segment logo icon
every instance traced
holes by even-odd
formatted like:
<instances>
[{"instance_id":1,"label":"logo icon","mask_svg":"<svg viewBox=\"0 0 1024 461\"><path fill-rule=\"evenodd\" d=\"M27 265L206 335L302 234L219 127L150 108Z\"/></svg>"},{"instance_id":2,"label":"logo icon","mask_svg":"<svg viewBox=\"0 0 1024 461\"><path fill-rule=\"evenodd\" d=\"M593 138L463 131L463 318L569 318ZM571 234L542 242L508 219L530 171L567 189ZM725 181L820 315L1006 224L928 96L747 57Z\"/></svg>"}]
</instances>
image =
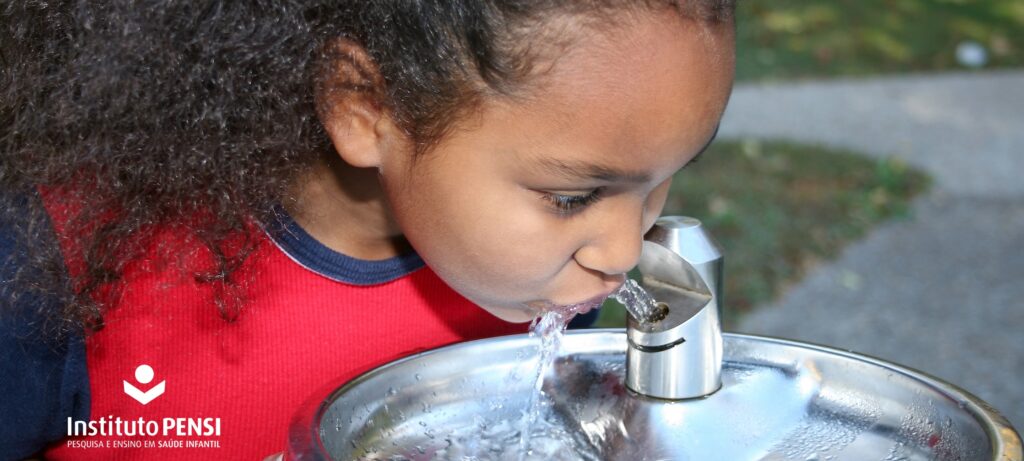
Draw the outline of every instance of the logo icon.
<instances>
[{"instance_id":1,"label":"logo icon","mask_svg":"<svg viewBox=\"0 0 1024 461\"><path fill-rule=\"evenodd\" d=\"M166 380L162 381L151 388L147 391L143 392L124 379L124 392L128 395L136 400L143 405L147 404L164 393ZM142 364L135 369L135 379L142 384L148 384L153 380L154 374L153 368L146 364Z\"/></svg>"}]
</instances>

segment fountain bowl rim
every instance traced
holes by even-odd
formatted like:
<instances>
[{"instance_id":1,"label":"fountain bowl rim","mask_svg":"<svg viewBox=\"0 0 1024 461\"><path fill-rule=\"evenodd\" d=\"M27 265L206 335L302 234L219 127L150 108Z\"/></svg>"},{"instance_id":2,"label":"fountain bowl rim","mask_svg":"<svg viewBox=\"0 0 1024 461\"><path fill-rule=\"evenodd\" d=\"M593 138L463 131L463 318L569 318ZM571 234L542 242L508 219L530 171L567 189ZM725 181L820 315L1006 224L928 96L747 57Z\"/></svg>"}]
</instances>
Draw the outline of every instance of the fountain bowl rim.
<instances>
[{"instance_id":1,"label":"fountain bowl rim","mask_svg":"<svg viewBox=\"0 0 1024 461\"><path fill-rule=\"evenodd\" d=\"M898 373L931 388L955 401L978 422L991 442L994 459L1000 461L1024 461L1024 451L1021 437L1009 421L997 410L980 398L957 386L924 372L869 355L808 342L770 336L723 332L723 341L726 345L745 342L762 343L791 348L797 348L864 363ZM337 380L322 388L307 399L296 411L289 424L287 446L284 461L331 461L320 435L321 421L332 403L352 388L391 368L441 352L477 347L493 343L529 340L529 334L515 334L461 342L424 350L366 370L352 378ZM626 328L602 328L566 331L563 343L571 342L573 337L588 335L620 335L625 354Z\"/></svg>"}]
</instances>

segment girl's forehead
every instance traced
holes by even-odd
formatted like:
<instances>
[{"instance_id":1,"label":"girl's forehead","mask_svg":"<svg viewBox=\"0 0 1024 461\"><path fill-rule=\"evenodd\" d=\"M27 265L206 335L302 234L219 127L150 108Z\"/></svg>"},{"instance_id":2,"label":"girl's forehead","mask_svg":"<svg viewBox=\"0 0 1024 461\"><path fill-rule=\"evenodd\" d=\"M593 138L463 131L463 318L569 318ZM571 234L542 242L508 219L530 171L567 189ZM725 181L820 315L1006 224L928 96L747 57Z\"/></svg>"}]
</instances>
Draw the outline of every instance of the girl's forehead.
<instances>
[{"instance_id":1,"label":"girl's forehead","mask_svg":"<svg viewBox=\"0 0 1024 461\"><path fill-rule=\"evenodd\" d=\"M532 98L500 105L507 119L500 123L526 128L524 142L547 146L563 146L559 151L586 153L590 156L600 152L663 153L667 150L697 150L702 147L718 122L731 89L732 75L732 28L710 31L696 23L677 17L652 17L605 36L579 44L568 54L559 58Z\"/></svg>"},{"instance_id":2,"label":"girl's forehead","mask_svg":"<svg viewBox=\"0 0 1024 461\"><path fill-rule=\"evenodd\" d=\"M733 27L725 23L719 24L702 22L686 18L670 11L632 16L621 22L613 23L599 29L589 29L585 32L576 32L579 36L560 54L551 56L540 81L543 89L546 77L550 86L556 87L562 82L587 82L597 84L610 81L619 83L640 71L649 70L671 73L678 72L677 64L683 63L711 65L715 61L731 64L734 46ZM643 84L645 81L633 81L633 85ZM699 62L701 58L706 58L708 62Z\"/></svg>"}]
</instances>

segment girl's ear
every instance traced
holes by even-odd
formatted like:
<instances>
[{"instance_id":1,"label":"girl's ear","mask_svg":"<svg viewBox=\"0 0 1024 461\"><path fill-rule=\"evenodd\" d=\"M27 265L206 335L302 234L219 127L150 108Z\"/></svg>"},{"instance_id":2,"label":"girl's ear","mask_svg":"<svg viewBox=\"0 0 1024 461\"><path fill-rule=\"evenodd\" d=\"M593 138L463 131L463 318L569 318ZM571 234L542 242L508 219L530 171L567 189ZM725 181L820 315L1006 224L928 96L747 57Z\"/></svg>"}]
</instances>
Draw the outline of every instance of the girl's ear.
<instances>
[{"instance_id":1,"label":"girl's ear","mask_svg":"<svg viewBox=\"0 0 1024 461\"><path fill-rule=\"evenodd\" d=\"M324 76L318 85L316 97L317 111L321 122L341 158L350 165L362 168L380 168L387 150L397 145L406 145L409 137L394 121L390 113L382 102L385 92L384 81L376 65L363 47L349 40L340 39L331 43L325 53L326 67Z\"/></svg>"}]
</instances>

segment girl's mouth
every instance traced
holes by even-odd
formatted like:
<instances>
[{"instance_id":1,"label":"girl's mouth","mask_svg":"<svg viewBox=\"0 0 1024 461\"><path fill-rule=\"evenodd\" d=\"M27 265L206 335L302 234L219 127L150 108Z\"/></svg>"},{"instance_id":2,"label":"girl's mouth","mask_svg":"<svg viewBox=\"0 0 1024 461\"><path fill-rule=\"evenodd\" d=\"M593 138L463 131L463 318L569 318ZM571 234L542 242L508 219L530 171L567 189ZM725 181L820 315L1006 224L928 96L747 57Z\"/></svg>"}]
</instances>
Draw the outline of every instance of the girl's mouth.
<instances>
[{"instance_id":1,"label":"girl's mouth","mask_svg":"<svg viewBox=\"0 0 1024 461\"><path fill-rule=\"evenodd\" d=\"M540 309L542 312L555 311L571 315L584 314L592 310L601 306L604 302L614 291L601 294L580 302L567 304L560 304L548 303Z\"/></svg>"}]
</instances>

